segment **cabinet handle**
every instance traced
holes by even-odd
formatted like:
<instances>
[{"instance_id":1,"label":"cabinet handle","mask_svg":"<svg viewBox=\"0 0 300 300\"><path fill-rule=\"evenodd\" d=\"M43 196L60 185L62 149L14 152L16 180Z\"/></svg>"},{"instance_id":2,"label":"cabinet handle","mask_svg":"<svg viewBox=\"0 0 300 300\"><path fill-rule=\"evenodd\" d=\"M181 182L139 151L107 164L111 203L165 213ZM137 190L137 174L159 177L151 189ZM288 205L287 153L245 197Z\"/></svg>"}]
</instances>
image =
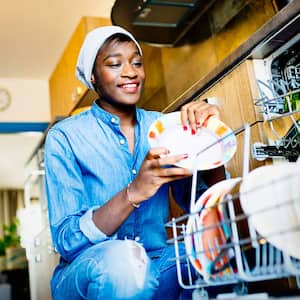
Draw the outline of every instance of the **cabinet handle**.
<instances>
[{"instance_id":1,"label":"cabinet handle","mask_svg":"<svg viewBox=\"0 0 300 300\"><path fill-rule=\"evenodd\" d=\"M48 245L48 253L51 254L55 253L55 249L52 245Z\"/></svg>"},{"instance_id":2,"label":"cabinet handle","mask_svg":"<svg viewBox=\"0 0 300 300\"><path fill-rule=\"evenodd\" d=\"M41 242L39 238L35 238L34 241L34 247L39 247L41 244Z\"/></svg>"},{"instance_id":3,"label":"cabinet handle","mask_svg":"<svg viewBox=\"0 0 300 300\"><path fill-rule=\"evenodd\" d=\"M40 263L42 260L41 255L39 252L37 255L36 253L34 260L36 263Z\"/></svg>"}]
</instances>

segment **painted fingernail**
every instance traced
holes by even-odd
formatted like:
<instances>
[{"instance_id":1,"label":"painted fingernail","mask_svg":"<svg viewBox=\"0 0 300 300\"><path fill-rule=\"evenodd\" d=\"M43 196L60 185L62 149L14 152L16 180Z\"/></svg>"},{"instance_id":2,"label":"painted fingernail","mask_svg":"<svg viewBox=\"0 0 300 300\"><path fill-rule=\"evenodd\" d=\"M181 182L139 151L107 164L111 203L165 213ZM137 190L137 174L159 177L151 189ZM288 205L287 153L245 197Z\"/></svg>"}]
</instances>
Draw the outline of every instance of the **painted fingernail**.
<instances>
[{"instance_id":1,"label":"painted fingernail","mask_svg":"<svg viewBox=\"0 0 300 300\"><path fill-rule=\"evenodd\" d=\"M183 130L185 131L189 130L188 129L187 125L183 125Z\"/></svg>"},{"instance_id":2,"label":"painted fingernail","mask_svg":"<svg viewBox=\"0 0 300 300\"><path fill-rule=\"evenodd\" d=\"M192 129L191 132L192 135L195 135L196 133L195 129Z\"/></svg>"},{"instance_id":3,"label":"painted fingernail","mask_svg":"<svg viewBox=\"0 0 300 300\"><path fill-rule=\"evenodd\" d=\"M197 122L196 123L197 126L201 126L201 124L199 121Z\"/></svg>"},{"instance_id":4,"label":"painted fingernail","mask_svg":"<svg viewBox=\"0 0 300 300\"><path fill-rule=\"evenodd\" d=\"M183 156L183 160L184 159L188 158L188 154L184 154Z\"/></svg>"}]
</instances>

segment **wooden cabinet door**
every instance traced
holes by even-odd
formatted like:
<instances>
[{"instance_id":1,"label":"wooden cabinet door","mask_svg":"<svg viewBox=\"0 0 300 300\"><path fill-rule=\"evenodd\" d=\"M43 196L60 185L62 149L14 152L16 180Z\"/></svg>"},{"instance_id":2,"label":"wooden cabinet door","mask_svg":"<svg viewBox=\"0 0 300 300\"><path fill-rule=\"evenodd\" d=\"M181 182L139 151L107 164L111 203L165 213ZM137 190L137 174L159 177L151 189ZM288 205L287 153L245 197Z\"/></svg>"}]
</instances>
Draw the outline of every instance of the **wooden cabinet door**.
<instances>
[{"instance_id":1,"label":"wooden cabinet door","mask_svg":"<svg viewBox=\"0 0 300 300\"><path fill-rule=\"evenodd\" d=\"M246 60L204 93L200 98L216 97L218 100L221 112L221 120L225 122L228 126L234 130L239 128L245 124L250 124L256 121L258 117L255 110L254 99L258 98L258 91L255 82L255 78L253 68L253 64L251 60ZM237 151L232 159L227 166L232 177L241 176L243 171L244 145L244 135L243 132L237 136ZM251 127L251 133L250 144L257 142L261 142L263 138L260 132L260 124L257 124ZM250 157L250 161L248 162L251 169L255 168L262 164Z\"/></svg>"}]
</instances>

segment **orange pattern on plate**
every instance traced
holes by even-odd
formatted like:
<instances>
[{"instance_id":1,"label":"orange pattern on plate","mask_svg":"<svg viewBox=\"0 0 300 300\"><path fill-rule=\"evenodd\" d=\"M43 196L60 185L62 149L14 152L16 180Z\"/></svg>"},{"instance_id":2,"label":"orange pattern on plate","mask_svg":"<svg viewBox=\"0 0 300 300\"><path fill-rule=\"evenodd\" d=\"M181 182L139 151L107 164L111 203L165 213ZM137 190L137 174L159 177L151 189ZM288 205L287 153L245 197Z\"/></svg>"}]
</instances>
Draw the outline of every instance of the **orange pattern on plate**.
<instances>
[{"instance_id":1,"label":"orange pattern on plate","mask_svg":"<svg viewBox=\"0 0 300 300\"><path fill-rule=\"evenodd\" d=\"M218 126L218 128L216 130L216 134L219 136L223 136L226 132L228 129L224 126Z\"/></svg>"},{"instance_id":2,"label":"orange pattern on plate","mask_svg":"<svg viewBox=\"0 0 300 300\"><path fill-rule=\"evenodd\" d=\"M159 120L158 120L155 125L155 126L160 134L164 131L164 128L163 123Z\"/></svg>"},{"instance_id":3,"label":"orange pattern on plate","mask_svg":"<svg viewBox=\"0 0 300 300\"><path fill-rule=\"evenodd\" d=\"M150 139L151 138L155 138L156 135L154 131L150 131L149 134Z\"/></svg>"}]
</instances>

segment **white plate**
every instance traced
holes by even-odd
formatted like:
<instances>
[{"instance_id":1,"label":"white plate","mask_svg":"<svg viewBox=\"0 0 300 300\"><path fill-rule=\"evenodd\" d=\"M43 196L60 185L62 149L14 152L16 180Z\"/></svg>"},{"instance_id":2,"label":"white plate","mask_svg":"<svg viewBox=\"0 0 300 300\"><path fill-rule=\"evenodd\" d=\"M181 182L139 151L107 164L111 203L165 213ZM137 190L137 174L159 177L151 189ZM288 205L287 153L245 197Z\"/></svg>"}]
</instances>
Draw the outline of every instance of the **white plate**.
<instances>
[{"instance_id":1,"label":"white plate","mask_svg":"<svg viewBox=\"0 0 300 300\"><path fill-rule=\"evenodd\" d=\"M224 164L230 160L236 151L237 144L235 136L230 128L222 122L214 117L210 117L204 125L198 129L195 135L192 135L190 128L184 132L180 117L180 112L174 112L165 115L153 122L148 131L148 138L151 147L164 147L171 151L169 155L188 154L188 158L181 161L176 164L177 166L193 170L195 165L198 170L206 170L216 168ZM203 150L203 152L196 159L196 155Z\"/></svg>"},{"instance_id":2,"label":"white plate","mask_svg":"<svg viewBox=\"0 0 300 300\"><path fill-rule=\"evenodd\" d=\"M212 266L212 260L208 257L208 253L204 251L203 240L202 235L204 231L208 232L209 229L205 228L206 226L205 220L209 214L213 212L212 207L217 208L219 213L219 220L218 220L220 232L226 241L231 236L230 225L223 222L225 218L224 217L225 212L222 203L226 194L228 194L241 180L241 178L234 178L221 181L212 186L204 193L201 196L197 201L193 209L196 214L191 214L187 222L185 242L186 251L191 263L197 272L199 272L205 279L209 279L211 277L210 270ZM229 251L225 253L222 262L225 263L232 257L232 253ZM226 269L222 272L229 272L229 269ZM210 240L212 240L216 237L211 237Z\"/></svg>"},{"instance_id":3,"label":"white plate","mask_svg":"<svg viewBox=\"0 0 300 300\"><path fill-rule=\"evenodd\" d=\"M252 171L244 178L240 188L240 199L243 210L249 217L251 223L260 235L276 247L290 255L300 259L300 171L299 164L293 163L279 163L277 164L264 166L257 168Z\"/></svg>"}]
</instances>

